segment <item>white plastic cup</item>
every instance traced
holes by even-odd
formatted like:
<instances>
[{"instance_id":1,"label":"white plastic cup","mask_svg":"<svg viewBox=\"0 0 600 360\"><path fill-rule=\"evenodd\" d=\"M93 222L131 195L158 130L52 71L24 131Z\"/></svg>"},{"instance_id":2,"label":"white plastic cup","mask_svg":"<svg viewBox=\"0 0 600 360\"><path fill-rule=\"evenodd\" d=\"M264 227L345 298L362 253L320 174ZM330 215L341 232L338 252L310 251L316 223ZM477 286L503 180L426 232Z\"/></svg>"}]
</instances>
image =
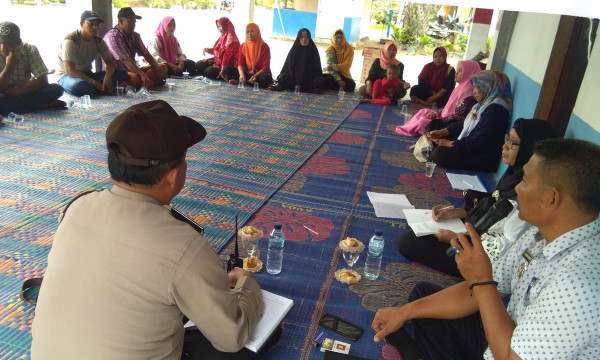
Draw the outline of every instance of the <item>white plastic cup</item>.
<instances>
[{"instance_id":1,"label":"white plastic cup","mask_svg":"<svg viewBox=\"0 0 600 360\"><path fill-rule=\"evenodd\" d=\"M434 170L436 166L436 163L428 161L427 163L426 161L426 177L432 177L433 175Z\"/></svg>"},{"instance_id":2,"label":"white plastic cup","mask_svg":"<svg viewBox=\"0 0 600 360\"><path fill-rule=\"evenodd\" d=\"M169 92L173 92L174 90L174 88L175 84L171 82L170 82L168 83L167 84L168 90Z\"/></svg>"},{"instance_id":3,"label":"white plastic cup","mask_svg":"<svg viewBox=\"0 0 600 360\"><path fill-rule=\"evenodd\" d=\"M260 91L258 82L255 82L254 85L253 90L254 92L258 92Z\"/></svg>"},{"instance_id":4,"label":"white plastic cup","mask_svg":"<svg viewBox=\"0 0 600 360\"><path fill-rule=\"evenodd\" d=\"M238 89L244 89L244 83L241 81L239 81L238 85Z\"/></svg>"},{"instance_id":5,"label":"white plastic cup","mask_svg":"<svg viewBox=\"0 0 600 360\"><path fill-rule=\"evenodd\" d=\"M189 78L189 72L185 71L183 73L182 71L183 78L184 80L188 80Z\"/></svg>"},{"instance_id":6,"label":"white plastic cup","mask_svg":"<svg viewBox=\"0 0 600 360\"><path fill-rule=\"evenodd\" d=\"M402 105L401 112L406 117L407 114L408 116L408 110L407 105Z\"/></svg>"},{"instance_id":7,"label":"white plastic cup","mask_svg":"<svg viewBox=\"0 0 600 360\"><path fill-rule=\"evenodd\" d=\"M300 95L300 85L296 85L294 90L294 94L298 95L299 93Z\"/></svg>"},{"instance_id":8,"label":"white plastic cup","mask_svg":"<svg viewBox=\"0 0 600 360\"><path fill-rule=\"evenodd\" d=\"M85 95L81 97L81 104L82 108L86 108L84 109L90 108L92 107L91 102L91 100L90 95Z\"/></svg>"},{"instance_id":9,"label":"white plastic cup","mask_svg":"<svg viewBox=\"0 0 600 360\"><path fill-rule=\"evenodd\" d=\"M118 97L122 97L124 94L124 87L120 86L118 86L116 87L117 95Z\"/></svg>"}]
</instances>

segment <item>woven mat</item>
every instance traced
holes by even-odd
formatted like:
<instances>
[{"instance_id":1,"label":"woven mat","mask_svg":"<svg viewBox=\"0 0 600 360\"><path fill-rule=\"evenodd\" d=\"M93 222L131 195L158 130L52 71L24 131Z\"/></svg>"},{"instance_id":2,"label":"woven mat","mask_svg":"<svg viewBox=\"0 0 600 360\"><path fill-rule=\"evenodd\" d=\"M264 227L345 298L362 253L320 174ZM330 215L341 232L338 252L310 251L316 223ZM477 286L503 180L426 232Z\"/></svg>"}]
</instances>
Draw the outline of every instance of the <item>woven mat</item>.
<instances>
[{"instance_id":1,"label":"woven mat","mask_svg":"<svg viewBox=\"0 0 600 360\"><path fill-rule=\"evenodd\" d=\"M262 288L293 299L296 303L284 321L284 331L278 345L265 354L264 359L323 359L323 354L310 343L323 330L329 338L351 343L350 354L370 359L400 360L399 354L391 345L373 343L374 332L370 328L375 311L382 307L405 304L412 287L420 281L429 281L444 286L452 285L457 279L410 262L401 256L396 245L397 238L408 227L405 220L376 217L365 191L404 194L416 208L428 208L439 203L462 206L462 193L451 189L443 168L437 168L432 179L425 176L424 165L415 159L408 147L416 142L416 138L397 135L393 130L401 120L399 109L368 104L360 104L329 139L317 151L247 223L268 232L274 221L282 222L286 237L283 271L277 276L272 276L263 271L255 274ZM375 229L382 229L385 243L381 274L376 281L363 280L353 285L339 283L334 276L334 272L347 266L337 245L340 240L352 236L367 244ZM318 326L318 320L326 313L332 313L361 327L366 331L358 341L354 342ZM359 274L363 275L366 249L353 267ZM263 262L266 258L267 242L264 238L260 244ZM485 181L493 180L489 174L480 174ZM229 253L232 248L230 243L222 252Z\"/></svg>"},{"instance_id":2,"label":"woven mat","mask_svg":"<svg viewBox=\"0 0 600 360\"><path fill-rule=\"evenodd\" d=\"M152 93L153 97L166 100L181 114L199 120L207 129L208 135L206 139L188 151L188 179L182 192L173 201L174 206L204 226L208 239L218 252L234 234L236 214L242 225L306 160L334 131L357 104L351 98L340 102L335 94L327 95L294 94L287 92L254 92L249 88L242 89L224 84L210 85L194 81L175 80L175 92ZM111 186L106 164L105 129L112 119L122 110L143 99L104 97L93 101L93 109L79 109L43 111L25 115L26 121L19 124L0 124L0 260L0 359L19 359L28 357L31 338L29 333L35 308L18 300L18 292L24 279L43 275L55 230L60 209L81 191Z\"/></svg>"}]
</instances>

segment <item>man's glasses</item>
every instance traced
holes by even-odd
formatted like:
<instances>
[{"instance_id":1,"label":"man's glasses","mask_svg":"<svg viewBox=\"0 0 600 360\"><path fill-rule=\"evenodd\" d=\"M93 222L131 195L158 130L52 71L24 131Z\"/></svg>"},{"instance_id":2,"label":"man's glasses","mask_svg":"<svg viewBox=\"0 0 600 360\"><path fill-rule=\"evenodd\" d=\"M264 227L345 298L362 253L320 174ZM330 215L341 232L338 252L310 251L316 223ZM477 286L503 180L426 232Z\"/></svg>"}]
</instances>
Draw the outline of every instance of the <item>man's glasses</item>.
<instances>
[{"instance_id":1,"label":"man's glasses","mask_svg":"<svg viewBox=\"0 0 600 360\"><path fill-rule=\"evenodd\" d=\"M505 144L507 144L509 149L512 149L514 145L515 146L519 146L521 144L516 142L515 142L510 138L509 134L505 134L504 140Z\"/></svg>"}]
</instances>

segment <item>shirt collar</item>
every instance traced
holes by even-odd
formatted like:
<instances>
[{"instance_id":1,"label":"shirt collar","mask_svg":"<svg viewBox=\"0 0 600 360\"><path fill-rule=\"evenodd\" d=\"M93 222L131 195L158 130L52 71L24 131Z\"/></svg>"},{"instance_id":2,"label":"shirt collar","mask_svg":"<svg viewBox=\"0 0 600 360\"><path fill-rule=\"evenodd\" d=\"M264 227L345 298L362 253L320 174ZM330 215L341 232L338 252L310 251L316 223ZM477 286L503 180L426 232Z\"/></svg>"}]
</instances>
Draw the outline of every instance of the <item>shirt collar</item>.
<instances>
[{"instance_id":1,"label":"shirt collar","mask_svg":"<svg viewBox=\"0 0 600 360\"><path fill-rule=\"evenodd\" d=\"M116 185L112 185L114 186L110 190L110 192L116 195L128 198L133 200L151 203L162 206L162 204L156 199L150 196L122 188Z\"/></svg>"},{"instance_id":2,"label":"shirt collar","mask_svg":"<svg viewBox=\"0 0 600 360\"><path fill-rule=\"evenodd\" d=\"M570 231L560 236L553 241L542 248L543 255L548 259L550 259L568 249L580 243L588 238L597 237L600 232L600 218L596 218L594 221Z\"/></svg>"}]
</instances>

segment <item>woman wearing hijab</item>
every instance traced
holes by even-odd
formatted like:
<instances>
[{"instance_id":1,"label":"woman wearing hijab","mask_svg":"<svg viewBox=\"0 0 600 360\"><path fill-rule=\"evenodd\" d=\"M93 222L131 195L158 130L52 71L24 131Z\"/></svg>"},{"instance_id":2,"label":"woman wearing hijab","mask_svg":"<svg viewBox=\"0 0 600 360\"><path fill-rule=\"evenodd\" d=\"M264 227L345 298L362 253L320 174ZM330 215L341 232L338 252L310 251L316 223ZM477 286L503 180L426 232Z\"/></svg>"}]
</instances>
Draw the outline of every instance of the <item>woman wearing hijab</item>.
<instances>
[{"instance_id":1,"label":"woman wearing hijab","mask_svg":"<svg viewBox=\"0 0 600 360\"><path fill-rule=\"evenodd\" d=\"M456 69L455 82L459 84L452 92L446 105L441 112L442 113L425 108L420 110L406 123L396 127L396 133L409 136L419 136L425 133L426 126L431 122L439 124L434 128L429 128L429 130L440 129L449 125L454 122L463 120L477 102L473 94L473 88L470 81L470 76L482 71L477 62L470 60L458 61Z\"/></svg>"},{"instance_id":2,"label":"woman wearing hijab","mask_svg":"<svg viewBox=\"0 0 600 360\"><path fill-rule=\"evenodd\" d=\"M447 63L447 50L443 47L437 47L433 53L433 62L426 64L418 77L418 84L412 87L410 93L411 100L416 103L423 105L430 106L434 104L440 108L445 106L455 86L455 69Z\"/></svg>"},{"instance_id":3,"label":"woman wearing hijab","mask_svg":"<svg viewBox=\"0 0 600 360\"><path fill-rule=\"evenodd\" d=\"M229 66L225 67L223 73L227 80L232 84L238 84L239 82L253 84L257 82L261 88L265 88L271 85L273 79L272 78L270 67L270 51L269 47L262 39L259 27L254 23L249 23L246 27L246 40L240 48L238 56L238 64L237 69Z\"/></svg>"},{"instance_id":4,"label":"woman wearing hijab","mask_svg":"<svg viewBox=\"0 0 600 360\"><path fill-rule=\"evenodd\" d=\"M512 105L512 98L509 78L503 72L495 70L485 70L471 76L470 80L473 87L474 98L479 102L471 109L464 121L450 124L447 128L431 131L426 133L428 137L436 146L431 154L430 159L438 165L445 168L481 171L492 171L496 168L499 155L497 151L502 145L503 137L509 124Z\"/></svg>"},{"instance_id":5,"label":"woman wearing hijab","mask_svg":"<svg viewBox=\"0 0 600 360\"><path fill-rule=\"evenodd\" d=\"M184 54L174 34L176 27L174 17L168 16L163 18L155 32L155 36L148 45L148 48L157 63L165 63L167 66L167 76L180 75L184 70L193 75L196 74L196 64L193 60L188 60Z\"/></svg>"},{"instance_id":6,"label":"woman wearing hijab","mask_svg":"<svg viewBox=\"0 0 600 360\"><path fill-rule=\"evenodd\" d=\"M396 57L398 46L394 41L388 41L381 50L380 57L375 59L371 66L364 85L359 88L359 94L367 98L372 99L373 84L377 80L382 80L387 77L386 72L389 65L397 65L399 68L399 78L402 85L399 92L398 92L393 100L400 99L406 95L406 90L410 88L410 83L403 81L403 74L404 66Z\"/></svg>"},{"instance_id":7,"label":"woman wearing hijab","mask_svg":"<svg viewBox=\"0 0 600 360\"><path fill-rule=\"evenodd\" d=\"M327 66L324 70L328 72L325 76L327 84L327 88L336 90L340 88L347 92L353 92L356 86L355 81L351 78L350 69L353 61L354 53L354 49L346 40L345 35L342 29L338 29L332 34L331 44L325 49Z\"/></svg>"},{"instance_id":8,"label":"woman wearing hijab","mask_svg":"<svg viewBox=\"0 0 600 360\"><path fill-rule=\"evenodd\" d=\"M318 50L311 37L311 33L308 29L304 28L298 31L297 37L288 54L282 69L277 79L279 84L271 88L274 90L294 90L296 86L300 86L300 91L305 92L320 92L325 86L325 79L322 73L320 57Z\"/></svg>"},{"instance_id":9,"label":"woman wearing hijab","mask_svg":"<svg viewBox=\"0 0 600 360\"><path fill-rule=\"evenodd\" d=\"M221 34L215 43L212 48L203 48L203 54L208 53L213 55L213 58L198 61L197 64L198 73L212 79L222 78L226 80L224 76L224 67L237 67L240 44L235 32L234 26L226 16L216 20L216 27Z\"/></svg>"},{"instance_id":10,"label":"woman wearing hijab","mask_svg":"<svg viewBox=\"0 0 600 360\"><path fill-rule=\"evenodd\" d=\"M533 153L534 145L537 141L556 136L550 124L546 121L535 119L517 119L509 134L505 134L505 140L502 149L502 161L509 166L500 180L494 192L480 200L475 207L467 211L465 208L449 208L445 205L435 205L432 210L432 217L435 221L439 220L459 218L472 224L487 216L494 204L501 199L509 199L516 208L516 194L515 187L523 178L523 168ZM409 260L421 263L430 267L455 276L460 276L455 260L446 255L450 240L456 237L454 233L448 230L439 229L436 234L417 237L411 228L400 235L398 242L400 252ZM526 228L527 223L518 220L518 212L514 209L512 213L492 226L482 238L487 253L492 260L497 259Z\"/></svg>"}]
</instances>

